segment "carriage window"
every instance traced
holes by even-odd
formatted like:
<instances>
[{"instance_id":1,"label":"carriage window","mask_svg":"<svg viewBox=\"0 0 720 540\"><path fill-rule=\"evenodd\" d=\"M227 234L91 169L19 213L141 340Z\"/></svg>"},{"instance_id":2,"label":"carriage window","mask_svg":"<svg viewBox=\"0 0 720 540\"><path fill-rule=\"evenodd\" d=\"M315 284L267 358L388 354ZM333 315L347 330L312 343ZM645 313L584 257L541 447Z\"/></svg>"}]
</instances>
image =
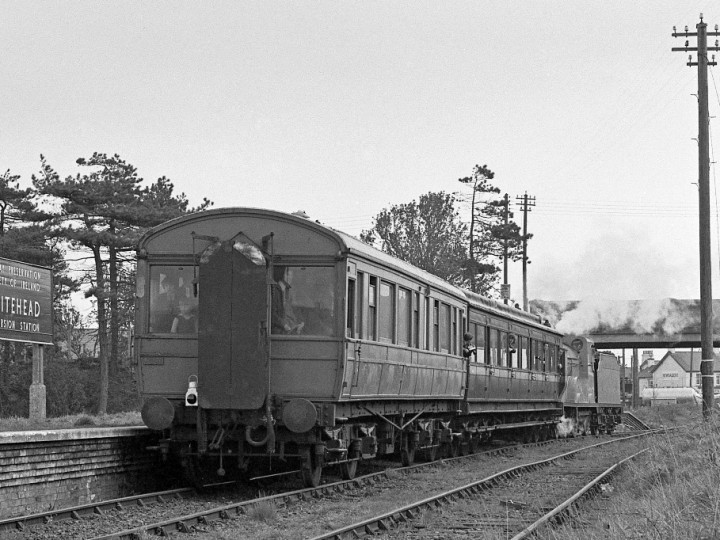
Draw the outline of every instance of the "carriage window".
<instances>
[{"instance_id":1,"label":"carriage window","mask_svg":"<svg viewBox=\"0 0 720 540\"><path fill-rule=\"evenodd\" d=\"M504 366L508 366L507 358L508 336L507 332L500 332L500 339L498 348L498 352L499 360L498 365Z\"/></svg>"},{"instance_id":2,"label":"carriage window","mask_svg":"<svg viewBox=\"0 0 720 540\"><path fill-rule=\"evenodd\" d=\"M526 355L525 353L527 345L527 338L523 336L518 336L517 351L517 367L521 369L526 369L527 367L526 362L525 364L526 359Z\"/></svg>"},{"instance_id":3,"label":"carriage window","mask_svg":"<svg viewBox=\"0 0 720 540\"><path fill-rule=\"evenodd\" d=\"M509 332L507 340L508 362L508 367L519 367L517 358L518 342L518 335Z\"/></svg>"},{"instance_id":4,"label":"carriage window","mask_svg":"<svg viewBox=\"0 0 720 540\"><path fill-rule=\"evenodd\" d=\"M433 301L433 351L440 351L440 325L439 320L440 316L439 301Z\"/></svg>"},{"instance_id":5,"label":"carriage window","mask_svg":"<svg viewBox=\"0 0 720 540\"><path fill-rule=\"evenodd\" d=\"M415 348L420 348L420 338L419 334L420 326L420 297L419 292L413 292L413 300L412 307L413 311L412 316L412 341Z\"/></svg>"},{"instance_id":6,"label":"carriage window","mask_svg":"<svg viewBox=\"0 0 720 540\"><path fill-rule=\"evenodd\" d=\"M356 286L357 296L355 306L356 312L355 319L356 323L355 334L355 338L362 338L364 325L363 318L363 311L365 304L365 274L362 272L358 272L357 275L357 288Z\"/></svg>"},{"instance_id":7,"label":"carriage window","mask_svg":"<svg viewBox=\"0 0 720 540\"><path fill-rule=\"evenodd\" d=\"M527 339L526 356L527 356L526 367L529 370L534 370L535 366L534 362L536 352L535 349L535 340L529 338Z\"/></svg>"},{"instance_id":8,"label":"carriage window","mask_svg":"<svg viewBox=\"0 0 720 540\"><path fill-rule=\"evenodd\" d=\"M457 308L453 307L452 310L452 317L451 340L452 354L458 355L457 345L458 339L458 312Z\"/></svg>"},{"instance_id":9,"label":"carriage window","mask_svg":"<svg viewBox=\"0 0 720 540\"><path fill-rule=\"evenodd\" d=\"M441 302L439 310L439 318L438 325L440 342L439 343L439 350L446 353L450 352L450 306Z\"/></svg>"},{"instance_id":10,"label":"carriage window","mask_svg":"<svg viewBox=\"0 0 720 540\"><path fill-rule=\"evenodd\" d=\"M424 318L425 324L424 347L426 350L430 350L431 321L430 302L430 298L424 298Z\"/></svg>"},{"instance_id":11,"label":"carriage window","mask_svg":"<svg viewBox=\"0 0 720 540\"><path fill-rule=\"evenodd\" d=\"M382 281L379 290L380 294L379 299L379 335L380 341L393 343L394 334L395 306L395 286Z\"/></svg>"},{"instance_id":12,"label":"carriage window","mask_svg":"<svg viewBox=\"0 0 720 540\"><path fill-rule=\"evenodd\" d=\"M548 368L547 371L553 373L556 369L556 358L557 348L554 344L550 344L549 347Z\"/></svg>"},{"instance_id":13,"label":"carriage window","mask_svg":"<svg viewBox=\"0 0 720 540\"><path fill-rule=\"evenodd\" d=\"M534 360L533 369L537 371L542 371L543 353L543 343L539 340L533 340L533 355Z\"/></svg>"},{"instance_id":14,"label":"carriage window","mask_svg":"<svg viewBox=\"0 0 720 540\"><path fill-rule=\"evenodd\" d=\"M401 287L398 290L398 338L397 343L403 345L410 345L411 341L411 295L410 291Z\"/></svg>"},{"instance_id":15,"label":"carriage window","mask_svg":"<svg viewBox=\"0 0 720 540\"><path fill-rule=\"evenodd\" d=\"M355 279L348 279L347 287L347 291L346 336L351 338L355 337L356 320L355 317L355 304L356 300L355 285Z\"/></svg>"},{"instance_id":16,"label":"carriage window","mask_svg":"<svg viewBox=\"0 0 720 540\"><path fill-rule=\"evenodd\" d=\"M497 329L491 328L489 332L489 342L490 364L495 365L499 365L499 354L498 354L500 339L500 331Z\"/></svg>"},{"instance_id":17,"label":"carriage window","mask_svg":"<svg viewBox=\"0 0 720 540\"><path fill-rule=\"evenodd\" d=\"M482 363L486 362L486 354L485 356L486 344L485 332L486 326L478 324L474 324L474 333L475 345L477 350L476 357L477 361Z\"/></svg>"},{"instance_id":18,"label":"carriage window","mask_svg":"<svg viewBox=\"0 0 720 540\"><path fill-rule=\"evenodd\" d=\"M368 303L369 307L368 312L368 326L367 330L368 332L367 339L376 340L376 336L377 320L376 316L377 312L377 277L371 275L369 278Z\"/></svg>"},{"instance_id":19,"label":"carriage window","mask_svg":"<svg viewBox=\"0 0 720 540\"><path fill-rule=\"evenodd\" d=\"M198 298L194 295L193 284L193 266L163 266L153 265L150 270L149 331L157 333L177 333L192 334L197 333L197 314Z\"/></svg>"},{"instance_id":20,"label":"carriage window","mask_svg":"<svg viewBox=\"0 0 720 540\"><path fill-rule=\"evenodd\" d=\"M274 280L276 284L272 286L272 330L274 334L289 334L323 336L334 336L335 304L334 289L332 285L335 281L335 269L330 267L291 267L278 265L274 267Z\"/></svg>"}]
</instances>

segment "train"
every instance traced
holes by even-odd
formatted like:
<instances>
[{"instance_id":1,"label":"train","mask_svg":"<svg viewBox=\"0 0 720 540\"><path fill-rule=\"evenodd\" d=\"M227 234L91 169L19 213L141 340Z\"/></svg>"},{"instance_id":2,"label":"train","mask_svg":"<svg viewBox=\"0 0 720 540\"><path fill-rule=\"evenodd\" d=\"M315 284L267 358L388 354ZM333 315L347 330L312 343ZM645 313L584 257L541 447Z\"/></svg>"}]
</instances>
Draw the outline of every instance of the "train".
<instances>
[{"instance_id":1,"label":"train","mask_svg":"<svg viewBox=\"0 0 720 540\"><path fill-rule=\"evenodd\" d=\"M562 425L570 435L614 431L621 414L619 367L614 356L598 353L589 339L564 335L538 316L467 291L304 215L252 208L219 208L181 216L151 229L138 241L134 351L144 424L159 434L158 450L190 480L199 484L244 476L262 466L269 470L298 469L306 486L318 486L325 467L338 467L343 478L354 478L360 461L392 455L405 464L475 451L493 437L533 442L557 436Z\"/></svg>"}]
</instances>

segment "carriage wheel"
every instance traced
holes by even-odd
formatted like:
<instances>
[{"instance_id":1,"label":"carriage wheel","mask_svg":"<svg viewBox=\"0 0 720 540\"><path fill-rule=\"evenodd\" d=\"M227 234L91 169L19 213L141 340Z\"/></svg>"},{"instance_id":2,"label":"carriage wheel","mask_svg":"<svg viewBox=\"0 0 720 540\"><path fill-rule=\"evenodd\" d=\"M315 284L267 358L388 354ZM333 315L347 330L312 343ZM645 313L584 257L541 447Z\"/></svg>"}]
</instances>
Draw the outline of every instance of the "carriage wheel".
<instances>
[{"instance_id":1,"label":"carriage wheel","mask_svg":"<svg viewBox=\"0 0 720 540\"><path fill-rule=\"evenodd\" d=\"M410 446L412 447L401 449L401 462L403 466L409 466L413 464L415 460L415 446Z\"/></svg>"},{"instance_id":2,"label":"carriage wheel","mask_svg":"<svg viewBox=\"0 0 720 540\"><path fill-rule=\"evenodd\" d=\"M318 463L318 459L313 451L313 447L307 446L301 450L302 460L302 466L301 471L304 484L307 487L317 487L320 483L322 472L322 465Z\"/></svg>"},{"instance_id":3,"label":"carriage wheel","mask_svg":"<svg viewBox=\"0 0 720 540\"><path fill-rule=\"evenodd\" d=\"M432 462L436 460L437 458L437 453L438 447L435 445L433 445L424 449L423 448L423 452L425 461Z\"/></svg>"},{"instance_id":4,"label":"carriage wheel","mask_svg":"<svg viewBox=\"0 0 720 540\"><path fill-rule=\"evenodd\" d=\"M444 443L441 445L442 449L442 453L443 457L449 458L453 458L459 456L459 445L457 440L452 440L449 442Z\"/></svg>"},{"instance_id":5,"label":"carriage wheel","mask_svg":"<svg viewBox=\"0 0 720 540\"><path fill-rule=\"evenodd\" d=\"M524 444L528 444L532 442L532 428L527 428L522 430L521 441Z\"/></svg>"},{"instance_id":6,"label":"carriage wheel","mask_svg":"<svg viewBox=\"0 0 720 540\"><path fill-rule=\"evenodd\" d=\"M461 446L461 442L459 439L453 438L453 439L450 444L450 451L451 457L458 457L460 454Z\"/></svg>"},{"instance_id":7,"label":"carriage wheel","mask_svg":"<svg viewBox=\"0 0 720 540\"><path fill-rule=\"evenodd\" d=\"M180 451L180 464L183 480L197 489L202 489L204 485L214 482L213 475L210 474L210 468L204 456L190 454L190 448L182 448Z\"/></svg>"},{"instance_id":8,"label":"carriage wheel","mask_svg":"<svg viewBox=\"0 0 720 540\"><path fill-rule=\"evenodd\" d=\"M407 466L411 465L415 462L416 446L413 432L400 432L400 439L401 453L400 451L401 462L403 466Z\"/></svg>"},{"instance_id":9,"label":"carriage wheel","mask_svg":"<svg viewBox=\"0 0 720 540\"><path fill-rule=\"evenodd\" d=\"M467 438L463 437L463 438L459 440L459 453L461 456L465 456L469 454L470 454L470 442L469 438Z\"/></svg>"},{"instance_id":10,"label":"carriage wheel","mask_svg":"<svg viewBox=\"0 0 720 540\"><path fill-rule=\"evenodd\" d=\"M360 456L360 452L355 448L353 448L357 445L352 445L348 452L348 461L341 464L341 475L344 480L350 480L354 478L356 474L358 466Z\"/></svg>"}]
</instances>

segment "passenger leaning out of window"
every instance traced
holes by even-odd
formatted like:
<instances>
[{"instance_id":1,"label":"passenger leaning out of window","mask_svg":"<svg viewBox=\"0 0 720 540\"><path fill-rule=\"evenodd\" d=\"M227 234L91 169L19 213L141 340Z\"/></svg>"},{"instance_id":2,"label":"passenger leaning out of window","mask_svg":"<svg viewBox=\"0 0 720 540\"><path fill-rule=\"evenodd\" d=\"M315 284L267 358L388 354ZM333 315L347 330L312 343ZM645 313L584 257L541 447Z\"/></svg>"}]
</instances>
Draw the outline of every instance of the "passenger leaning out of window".
<instances>
[{"instance_id":1,"label":"passenger leaning out of window","mask_svg":"<svg viewBox=\"0 0 720 540\"><path fill-rule=\"evenodd\" d=\"M477 348L472 344L473 338L472 334L466 332L463 337L464 341L463 350L463 357L468 358L473 355L477 356Z\"/></svg>"}]
</instances>

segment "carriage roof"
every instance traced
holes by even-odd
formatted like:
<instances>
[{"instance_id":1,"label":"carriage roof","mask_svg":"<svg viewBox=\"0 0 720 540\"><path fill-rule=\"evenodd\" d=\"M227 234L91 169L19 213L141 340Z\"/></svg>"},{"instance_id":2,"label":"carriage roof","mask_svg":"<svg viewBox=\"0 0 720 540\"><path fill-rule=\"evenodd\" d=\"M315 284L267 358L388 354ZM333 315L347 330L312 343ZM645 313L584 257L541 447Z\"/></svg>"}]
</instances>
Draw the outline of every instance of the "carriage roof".
<instances>
[{"instance_id":1,"label":"carriage roof","mask_svg":"<svg viewBox=\"0 0 720 540\"><path fill-rule=\"evenodd\" d=\"M217 219L238 217L267 218L294 227L299 227L320 237L327 243L329 239L334 245L335 253L357 256L417 279L434 289L442 291L453 296L463 298L476 307L502 317L512 319L556 333L558 332L543 325L540 317L460 288L428 272L373 247L352 236L302 216L264 209L235 207L213 209L181 216L168 221L150 229L138 240L138 252L144 250L153 240L181 229L200 224Z\"/></svg>"}]
</instances>

